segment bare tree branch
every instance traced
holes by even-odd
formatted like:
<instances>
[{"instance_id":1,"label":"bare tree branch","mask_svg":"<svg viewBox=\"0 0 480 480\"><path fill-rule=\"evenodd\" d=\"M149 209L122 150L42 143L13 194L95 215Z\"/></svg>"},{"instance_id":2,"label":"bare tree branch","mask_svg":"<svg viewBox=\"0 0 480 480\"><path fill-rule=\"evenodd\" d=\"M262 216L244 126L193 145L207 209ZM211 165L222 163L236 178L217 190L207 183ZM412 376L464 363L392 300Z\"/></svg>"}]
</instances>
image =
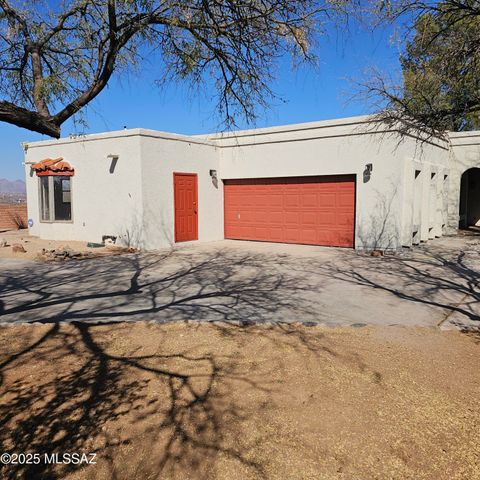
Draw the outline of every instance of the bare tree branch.
<instances>
[{"instance_id":1,"label":"bare tree branch","mask_svg":"<svg viewBox=\"0 0 480 480\"><path fill-rule=\"evenodd\" d=\"M128 0L68 0L60 6L40 5L33 3L27 11L22 0L0 0L0 95L4 98L0 112L0 120L54 136L60 136L60 126L100 94L115 73L133 68L142 60L142 53L149 47L157 57L161 81L186 81L196 86L213 82L218 108L227 124L233 124L238 114L250 121L255 119L257 106L266 106L273 93L269 87L275 61L289 51L301 60L312 61L314 56L311 46L323 18L327 19L342 11L347 0L332 1L284 0Z\"/></svg>"},{"instance_id":2,"label":"bare tree branch","mask_svg":"<svg viewBox=\"0 0 480 480\"><path fill-rule=\"evenodd\" d=\"M402 125L401 130L404 134L414 133L414 130L426 132L431 136L443 136L447 130L464 130L480 128L480 3L476 0L444 0L440 2L426 2L414 0L401 0L382 4L379 15L380 20L402 20L406 14L409 22L405 29L405 41L400 58L403 77L396 82L388 81L386 75L373 70L361 84L360 89L378 112L377 119L389 124Z\"/></svg>"}]
</instances>

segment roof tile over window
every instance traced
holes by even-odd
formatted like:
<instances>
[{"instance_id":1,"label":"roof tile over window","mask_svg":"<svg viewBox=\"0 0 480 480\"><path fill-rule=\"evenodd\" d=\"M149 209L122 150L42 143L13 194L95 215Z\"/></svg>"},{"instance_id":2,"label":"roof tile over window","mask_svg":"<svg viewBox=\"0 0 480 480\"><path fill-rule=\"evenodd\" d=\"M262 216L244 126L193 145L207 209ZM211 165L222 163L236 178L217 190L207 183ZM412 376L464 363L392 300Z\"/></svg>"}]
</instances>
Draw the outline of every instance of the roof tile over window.
<instances>
[{"instance_id":1,"label":"roof tile over window","mask_svg":"<svg viewBox=\"0 0 480 480\"><path fill-rule=\"evenodd\" d=\"M64 161L62 157L54 159L46 159L32 165L32 169L36 172L37 176L57 175L70 176L74 176L74 169L68 162Z\"/></svg>"}]
</instances>

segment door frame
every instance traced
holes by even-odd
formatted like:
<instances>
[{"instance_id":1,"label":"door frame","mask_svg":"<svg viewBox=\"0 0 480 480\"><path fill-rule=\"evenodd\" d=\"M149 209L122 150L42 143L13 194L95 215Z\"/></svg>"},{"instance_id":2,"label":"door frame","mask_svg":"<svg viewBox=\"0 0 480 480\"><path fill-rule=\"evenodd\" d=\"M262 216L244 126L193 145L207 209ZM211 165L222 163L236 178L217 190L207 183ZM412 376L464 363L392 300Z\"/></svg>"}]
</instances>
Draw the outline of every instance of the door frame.
<instances>
[{"instance_id":1,"label":"door frame","mask_svg":"<svg viewBox=\"0 0 480 480\"><path fill-rule=\"evenodd\" d=\"M199 215L198 194L198 173L178 172L173 172L173 192L174 214L174 237L175 243L179 243L189 241L194 241L198 240L198 219ZM177 210L175 190L175 178L181 176L186 176L195 177L195 201L196 205L195 226L195 238L188 240L178 240L177 229L176 214Z\"/></svg>"}]
</instances>

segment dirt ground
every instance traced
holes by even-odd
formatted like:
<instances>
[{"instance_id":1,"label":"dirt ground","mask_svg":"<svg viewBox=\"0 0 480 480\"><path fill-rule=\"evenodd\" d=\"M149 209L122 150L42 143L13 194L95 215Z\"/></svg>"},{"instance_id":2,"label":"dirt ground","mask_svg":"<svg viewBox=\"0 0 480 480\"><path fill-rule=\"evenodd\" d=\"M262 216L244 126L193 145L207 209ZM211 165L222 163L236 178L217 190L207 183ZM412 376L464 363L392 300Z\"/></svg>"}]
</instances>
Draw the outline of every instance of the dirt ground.
<instances>
[{"instance_id":1,"label":"dirt ground","mask_svg":"<svg viewBox=\"0 0 480 480\"><path fill-rule=\"evenodd\" d=\"M1 479L161 479L480 479L480 341L478 336L423 328L390 327L340 328L285 326L238 326L219 323L172 323L163 325L142 322L91 326L87 323L12 326L0 328L0 444L6 452L57 453L97 453L95 465L10 465L1 467Z\"/></svg>"},{"instance_id":2,"label":"dirt ground","mask_svg":"<svg viewBox=\"0 0 480 480\"><path fill-rule=\"evenodd\" d=\"M33 236L29 235L28 230L24 230L18 230L0 231L0 241L5 240L9 246L4 247L0 247L0 258L12 258L30 260L35 260L42 249L50 250L69 247L72 250L79 252L89 252L97 254L107 254L112 252L107 247L91 248L87 247L88 242L78 241L66 241L46 240ZM12 244L21 244L27 252L24 253L12 253Z\"/></svg>"}]
</instances>

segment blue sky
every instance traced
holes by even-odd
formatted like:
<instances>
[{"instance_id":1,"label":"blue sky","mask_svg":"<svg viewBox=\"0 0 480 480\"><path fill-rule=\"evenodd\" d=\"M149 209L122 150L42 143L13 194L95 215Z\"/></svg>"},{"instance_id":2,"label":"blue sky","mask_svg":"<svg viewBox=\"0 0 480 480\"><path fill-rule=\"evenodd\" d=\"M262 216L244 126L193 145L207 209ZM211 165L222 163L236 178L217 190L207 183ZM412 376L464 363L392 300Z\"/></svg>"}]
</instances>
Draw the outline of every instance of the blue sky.
<instances>
[{"instance_id":1,"label":"blue sky","mask_svg":"<svg viewBox=\"0 0 480 480\"><path fill-rule=\"evenodd\" d=\"M319 69L305 67L292 71L290 67L290 59L284 59L279 66L278 80L271 87L284 100L274 102L269 110L261 115L255 126L259 127L337 118L368 113L372 110L369 105L356 101L349 101L349 95L353 89L350 79L361 79L366 68L373 65L390 74L398 71L398 48L389 42L393 29L369 31L363 26L353 25L347 34L339 35L333 31L319 40ZM217 130L219 120L207 95L190 96L187 89L179 85L161 89L154 85L156 74L154 67L150 66L143 70L141 75L132 75L127 78L115 78L93 103L86 113L88 127L82 132L91 133L138 127L188 134L205 133ZM0 140L2 147L0 155L0 177L12 180L25 178L22 165L23 155L20 142L49 138L8 124L0 123ZM77 131L70 121L62 126L62 137ZM247 126L239 122L241 127Z\"/></svg>"}]
</instances>

